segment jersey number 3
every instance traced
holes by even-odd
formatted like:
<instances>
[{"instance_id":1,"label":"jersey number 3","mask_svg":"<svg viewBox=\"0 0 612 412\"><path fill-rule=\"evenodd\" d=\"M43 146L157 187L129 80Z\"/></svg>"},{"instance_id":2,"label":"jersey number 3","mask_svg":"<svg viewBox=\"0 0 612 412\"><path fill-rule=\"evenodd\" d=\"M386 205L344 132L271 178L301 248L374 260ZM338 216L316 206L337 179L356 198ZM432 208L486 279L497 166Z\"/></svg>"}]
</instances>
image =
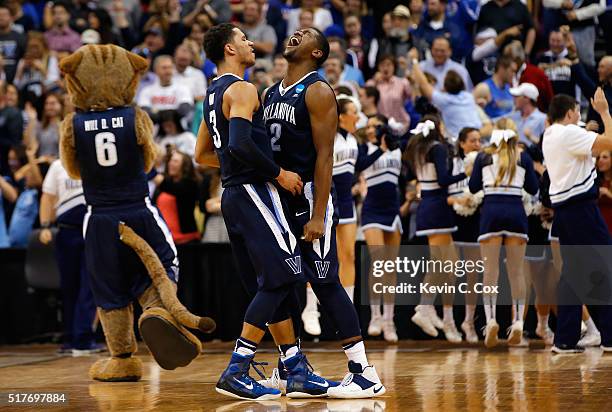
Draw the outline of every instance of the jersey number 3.
<instances>
[{"instance_id":1,"label":"jersey number 3","mask_svg":"<svg viewBox=\"0 0 612 412\"><path fill-rule=\"evenodd\" d=\"M219 133L217 129L217 124L216 113L214 109L214 99L215 93L212 93L208 96L210 109L209 114L209 123L211 124L213 131L213 143L216 148L221 148L221 138Z\"/></svg>"},{"instance_id":2,"label":"jersey number 3","mask_svg":"<svg viewBox=\"0 0 612 412\"><path fill-rule=\"evenodd\" d=\"M95 145L97 161L100 166L107 167L114 166L118 160L117 151L115 143L116 139L114 134L110 132L100 132L95 135Z\"/></svg>"}]
</instances>

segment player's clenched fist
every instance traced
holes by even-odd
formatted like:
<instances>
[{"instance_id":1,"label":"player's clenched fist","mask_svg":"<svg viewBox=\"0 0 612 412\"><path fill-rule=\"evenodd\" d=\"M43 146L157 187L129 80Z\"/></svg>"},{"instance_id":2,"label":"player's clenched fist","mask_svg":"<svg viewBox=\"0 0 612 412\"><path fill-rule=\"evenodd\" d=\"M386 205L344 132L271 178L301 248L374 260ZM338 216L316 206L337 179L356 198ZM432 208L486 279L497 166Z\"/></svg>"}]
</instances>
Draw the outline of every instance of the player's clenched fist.
<instances>
[{"instance_id":1,"label":"player's clenched fist","mask_svg":"<svg viewBox=\"0 0 612 412\"><path fill-rule=\"evenodd\" d=\"M276 179L279 184L285 189L296 195L300 194L302 191L303 183L299 175L293 172L288 171L281 169L280 173Z\"/></svg>"},{"instance_id":2,"label":"player's clenched fist","mask_svg":"<svg viewBox=\"0 0 612 412\"><path fill-rule=\"evenodd\" d=\"M324 218L315 217L313 216L309 222L304 226L304 241L311 242L322 237L324 233Z\"/></svg>"}]
</instances>

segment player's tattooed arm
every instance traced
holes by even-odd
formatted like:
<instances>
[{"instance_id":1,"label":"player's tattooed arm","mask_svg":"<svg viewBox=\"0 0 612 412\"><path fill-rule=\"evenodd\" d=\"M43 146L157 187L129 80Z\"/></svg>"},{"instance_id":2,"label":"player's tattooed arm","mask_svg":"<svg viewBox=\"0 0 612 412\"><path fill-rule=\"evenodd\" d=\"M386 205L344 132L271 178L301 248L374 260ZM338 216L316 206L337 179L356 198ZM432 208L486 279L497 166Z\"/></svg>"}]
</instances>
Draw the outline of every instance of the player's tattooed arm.
<instances>
[{"instance_id":1,"label":"player's tattooed arm","mask_svg":"<svg viewBox=\"0 0 612 412\"><path fill-rule=\"evenodd\" d=\"M157 152L156 146L153 140L153 122L147 113L139 107L135 107L135 126L137 141L138 145L142 146L144 161L144 168L147 173L151 170L155 163Z\"/></svg>"},{"instance_id":2,"label":"player's tattooed arm","mask_svg":"<svg viewBox=\"0 0 612 412\"><path fill-rule=\"evenodd\" d=\"M338 117L336 98L331 88L322 82L318 82L308 87L306 95L306 103L308 108L312 131L313 141L317 154L315 166L314 179L315 194L313 215L311 219L304 228L304 237L306 241L312 241L323 236L324 232L324 222L328 200L330 194L332 179L334 141L337 129Z\"/></svg>"},{"instance_id":3,"label":"player's tattooed arm","mask_svg":"<svg viewBox=\"0 0 612 412\"><path fill-rule=\"evenodd\" d=\"M206 122L202 120L198 133L195 150L195 159L198 164L210 167L219 168L220 166L218 158L214 150L214 145L207 127Z\"/></svg>"},{"instance_id":4,"label":"player's tattooed arm","mask_svg":"<svg viewBox=\"0 0 612 412\"><path fill-rule=\"evenodd\" d=\"M62 164L70 177L76 180L81 180L80 171L76 152L75 139L73 125L74 113L69 113L64 118L60 126L60 157Z\"/></svg>"}]
</instances>

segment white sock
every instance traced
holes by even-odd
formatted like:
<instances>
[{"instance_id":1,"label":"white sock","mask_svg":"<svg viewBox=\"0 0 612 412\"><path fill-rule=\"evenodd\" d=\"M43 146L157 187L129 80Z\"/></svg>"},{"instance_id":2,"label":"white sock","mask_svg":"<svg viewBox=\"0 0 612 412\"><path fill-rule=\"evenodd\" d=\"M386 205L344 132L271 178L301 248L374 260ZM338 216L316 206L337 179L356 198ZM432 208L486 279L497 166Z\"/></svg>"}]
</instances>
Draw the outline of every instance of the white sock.
<instances>
[{"instance_id":1,"label":"white sock","mask_svg":"<svg viewBox=\"0 0 612 412\"><path fill-rule=\"evenodd\" d=\"M523 299L513 299L514 317L513 321L516 322L516 321L520 321L523 319L523 315L525 307L525 300Z\"/></svg>"},{"instance_id":2,"label":"white sock","mask_svg":"<svg viewBox=\"0 0 612 412\"><path fill-rule=\"evenodd\" d=\"M477 305L465 305L465 313L464 322L472 322L474 321L474 317L476 306Z\"/></svg>"},{"instance_id":3,"label":"white sock","mask_svg":"<svg viewBox=\"0 0 612 412\"><path fill-rule=\"evenodd\" d=\"M589 317L589 318L585 323L587 327L587 334L599 334L599 331L593 321L592 317Z\"/></svg>"},{"instance_id":4,"label":"white sock","mask_svg":"<svg viewBox=\"0 0 612 412\"><path fill-rule=\"evenodd\" d=\"M385 304L383 307L383 319L386 321L391 321L392 323L394 316L394 309L395 305L391 304Z\"/></svg>"},{"instance_id":5,"label":"white sock","mask_svg":"<svg viewBox=\"0 0 612 412\"><path fill-rule=\"evenodd\" d=\"M306 305L304 311L317 311L317 298L312 288L308 287L307 286L306 293Z\"/></svg>"},{"instance_id":6,"label":"white sock","mask_svg":"<svg viewBox=\"0 0 612 412\"><path fill-rule=\"evenodd\" d=\"M359 364L364 368L369 365L366 354L364 344L362 340L351 343L343 346L344 351L346 355L349 360Z\"/></svg>"},{"instance_id":7,"label":"white sock","mask_svg":"<svg viewBox=\"0 0 612 412\"><path fill-rule=\"evenodd\" d=\"M450 323L454 323L454 317L453 310L453 306L445 306L447 305L443 306L443 321L446 322Z\"/></svg>"},{"instance_id":8,"label":"white sock","mask_svg":"<svg viewBox=\"0 0 612 412\"><path fill-rule=\"evenodd\" d=\"M376 305L370 305L371 309L371 318L377 317L381 317L382 316L381 313L380 305L378 304L374 304Z\"/></svg>"},{"instance_id":9,"label":"white sock","mask_svg":"<svg viewBox=\"0 0 612 412\"><path fill-rule=\"evenodd\" d=\"M283 355L281 352L281 360L283 363L285 362L294 356L299 352L299 348L297 345L293 345L295 346L291 346Z\"/></svg>"},{"instance_id":10,"label":"white sock","mask_svg":"<svg viewBox=\"0 0 612 412\"><path fill-rule=\"evenodd\" d=\"M543 325L544 329L545 328L548 326L549 314L544 315L540 315L538 312L537 316L538 320L538 325Z\"/></svg>"},{"instance_id":11,"label":"white sock","mask_svg":"<svg viewBox=\"0 0 612 412\"><path fill-rule=\"evenodd\" d=\"M344 286L344 288L352 303L353 301L354 303L354 292L355 286L353 285L349 286Z\"/></svg>"}]
</instances>

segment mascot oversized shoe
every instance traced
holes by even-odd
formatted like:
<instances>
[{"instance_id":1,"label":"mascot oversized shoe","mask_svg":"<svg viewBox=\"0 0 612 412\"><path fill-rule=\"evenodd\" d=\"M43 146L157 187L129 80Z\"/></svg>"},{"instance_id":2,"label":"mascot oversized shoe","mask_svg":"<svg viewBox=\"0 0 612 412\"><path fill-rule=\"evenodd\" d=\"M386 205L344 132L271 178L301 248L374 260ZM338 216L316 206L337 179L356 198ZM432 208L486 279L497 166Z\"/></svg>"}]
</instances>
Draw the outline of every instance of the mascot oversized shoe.
<instances>
[{"instance_id":1,"label":"mascot oversized shoe","mask_svg":"<svg viewBox=\"0 0 612 412\"><path fill-rule=\"evenodd\" d=\"M158 307L153 307L144 311L139 320L139 329L142 337L156 361L163 369L172 370L178 367L182 367L186 366L194 359L198 356L202 349L200 341L191 333L185 328L178 324L172 315L165 309Z\"/></svg>"}]
</instances>

